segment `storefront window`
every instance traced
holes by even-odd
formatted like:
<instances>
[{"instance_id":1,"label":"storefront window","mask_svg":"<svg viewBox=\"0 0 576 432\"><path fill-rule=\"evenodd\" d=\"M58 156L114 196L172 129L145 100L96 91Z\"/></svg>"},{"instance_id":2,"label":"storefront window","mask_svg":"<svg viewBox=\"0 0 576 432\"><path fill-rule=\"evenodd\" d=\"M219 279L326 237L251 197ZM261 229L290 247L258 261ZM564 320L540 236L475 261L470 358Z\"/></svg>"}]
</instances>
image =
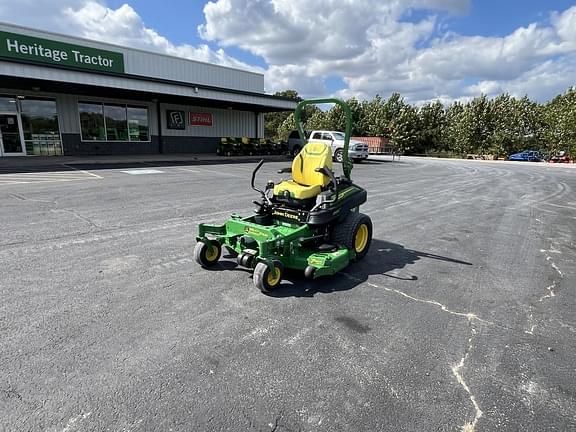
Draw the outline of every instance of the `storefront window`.
<instances>
[{"instance_id":1,"label":"storefront window","mask_svg":"<svg viewBox=\"0 0 576 432\"><path fill-rule=\"evenodd\" d=\"M62 146L59 128L56 101L52 100L34 99L26 98L21 101L21 113L22 125L26 149L26 154L41 155L62 155Z\"/></svg>"},{"instance_id":2,"label":"storefront window","mask_svg":"<svg viewBox=\"0 0 576 432\"><path fill-rule=\"evenodd\" d=\"M149 139L148 111L146 108L134 107L127 107L128 119L128 124L130 141L148 141Z\"/></svg>"},{"instance_id":3,"label":"storefront window","mask_svg":"<svg viewBox=\"0 0 576 432\"><path fill-rule=\"evenodd\" d=\"M80 120L81 126L81 134L82 140L89 141L93 141L97 140L102 141L106 140L105 128L104 127L103 105L99 103L90 103L80 102L79 105Z\"/></svg>"},{"instance_id":4,"label":"storefront window","mask_svg":"<svg viewBox=\"0 0 576 432\"><path fill-rule=\"evenodd\" d=\"M149 132L148 109L145 107L139 107L116 104L107 104L88 102L79 102L79 106L82 140L89 141L150 141Z\"/></svg>"},{"instance_id":5,"label":"storefront window","mask_svg":"<svg viewBox=\"0 0 576 432\"><path fill-rule=\"evenodd\" d=\"M126 107L125 105L104 105L105 124L107 140L110 141L128 141L128 129Z\"/></svg>"},{"instance_id":6,"label":"storefront window","mask_svg":"<svg viewBox=\"0 0 576 432\"><path fill-rule=\"evenodd\" d=\"M0 112L17 112L16 102L16 98L12 97L0 96Z\"/></svg>"}]
</instances>

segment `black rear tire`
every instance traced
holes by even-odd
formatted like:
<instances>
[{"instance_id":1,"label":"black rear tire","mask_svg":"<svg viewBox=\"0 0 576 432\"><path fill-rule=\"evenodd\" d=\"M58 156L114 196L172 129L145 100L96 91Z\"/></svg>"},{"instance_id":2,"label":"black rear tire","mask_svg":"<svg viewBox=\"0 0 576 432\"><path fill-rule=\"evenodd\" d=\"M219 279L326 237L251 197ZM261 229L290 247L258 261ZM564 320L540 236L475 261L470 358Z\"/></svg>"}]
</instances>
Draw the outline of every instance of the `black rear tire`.
<instances>
[{"instance_id":1,"label":"black rear tire","mask_svg":"<svg viewBox=\"0 0 576 432\"><path fill-rule=\"evenodd\" d=\"M370 247L373 229L371 220L367 215L357 212L351 212L342 223L335 226L332 233L332 240L337 244L355 252L356 256L354 262L362 259L367 253Z\"/></svg>"}]
</instances>

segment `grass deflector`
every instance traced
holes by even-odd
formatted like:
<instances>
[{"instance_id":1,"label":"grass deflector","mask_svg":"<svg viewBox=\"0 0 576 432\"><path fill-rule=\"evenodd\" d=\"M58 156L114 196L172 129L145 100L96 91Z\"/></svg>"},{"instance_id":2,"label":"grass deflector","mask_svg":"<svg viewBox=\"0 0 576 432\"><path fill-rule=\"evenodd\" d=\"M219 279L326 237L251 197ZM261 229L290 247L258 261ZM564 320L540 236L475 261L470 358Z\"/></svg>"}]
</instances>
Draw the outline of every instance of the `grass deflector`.
<instances>
[{"instance_id":1,"label":"grass deflector","mask_svg":"<svg viewBox=\"0 0 576 432\"><path fill-rule=\"evenodd\" d=\"M292 178L278 183L269 182L262 191L255 186L256 175L264 161L259 162L252 175L252 188L261 195L253 215L244 217L234 213L223 225L200 224L194 254L196 262L205 268L217 263L221 255L222 246L236 253L239 265L254 269L254 283L262 292L269 292L279 286L286 268L302 270L307 278L314 279L318 277L332 275L365 256L370 246L372 235L372 223L369 217L359 212L359 206L367 200L367 192L351 181L352 163L348 157L348 150L352 127L352 116L348 104L338 99L316 99L299 102L295 112L295 119L302 142L306 142L301 116L302 110L307 104L338 104L346 114L346 127L342 166L344 175L337 177L332 169L332 150L327 144L309 141L293 160L291 168L284 168L278 173L291 173Z\"/></svg>"}]
</instances>

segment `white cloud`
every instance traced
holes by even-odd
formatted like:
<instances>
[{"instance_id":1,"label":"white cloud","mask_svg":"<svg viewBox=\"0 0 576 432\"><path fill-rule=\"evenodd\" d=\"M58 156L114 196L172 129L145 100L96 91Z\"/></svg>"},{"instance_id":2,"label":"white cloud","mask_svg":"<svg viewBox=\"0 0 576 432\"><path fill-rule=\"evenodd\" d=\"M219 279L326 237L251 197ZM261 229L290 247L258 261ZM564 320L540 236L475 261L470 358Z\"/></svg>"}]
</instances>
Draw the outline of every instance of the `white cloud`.
<instances>
[{"instance_id":1,"label":"white cloud","mask_svg":"<svg viewBox=\"0 0 576 432\"><path fill-rule=\"evenodd\" d=\"M559 60L548 60L522 73L515 79L504 81L485 80L471 86L464 88L464 93L473 96L483 93L489 96L495 96L501 93L506 92L518 97L522 97L526 95L539 100L545 100L553 96L563 93L565 90L574 85L574 78L576 75L576 58L570 57Z\"/></svg>"},{"instance_id":2,"label":"white cloud","mask_svg":"<svg viewBox=\"0 0 576 432\"><path fill-rule=\"evenodd\" d=\"M347 86L338 95L370 98L377 94L386 96L397 90L410 101L418 103L431 99L448 100L466 99L481 93L493 95L503 91L545 100L572 85L576 70L576 7L553 13L542 22L529 23L502 37L460 35L451 32L445 21L436 18L437 11L466 15L470 10L470 0L215 0L204 5L205 23L198 28L200 36L219 45L220 49L213 49L207 44L175 44L153 28L146 26L136 10L129 3L112 10L104 0L0 0L0 20L165 53L176 56L258 71L265 73L266 90L270 92L294 88L305 96L327 95L327 80L337 78ZM251 66L227 54L227 47L241 48L263 59L268 64L266 69ZM407 22L412 12L424 10L424 15L418 22Z\"/></svg>"},{"instance_id":3,"label":"white cloud","mask_svg":"<svg viewBox=\"0 0 576 432\"><path fill-rule=\"evenodd\" d=\"M69 7L82 8L89 0L0 0L0 21L41 29L50 30L57 32L62 32L66 30L66 24L61 15L63 10Z\"/></svg>"},{"instance_id":4,"label":"white cloud","mask_svg":"<svg viewBox=\"0 0 576 432\"><path fill-rule=\"evenodd\" d=\"M92 0L50 0L46 1L28 0L1 0L0 5L0 20L42 29L50 30L110 43L160 52L175 56L244 69L263 72L261 68L246 64L226 54L223 49L213 50L206 44L195 46L188 44L176 45L153 29L146 26L136 11L129 4L124 4L116 9L109 8L103 2Z\"/></svg>"},{"instance_id":5,"label":"white cloud","mask_svg":"<svg viewBox=\"0 0 576 432\"><path fill-rule=\"evenodd\" d=\"M561 74L569 70L576 51L576 7L552 14L548 23L533 23L517 29L504 37L464 36L444 31L436 21L433 13L415 24L402 19L414 9L447 10L452 13L466 13L470 6L469 1L451 0L315 0L216 0L203 7L207 22L198 29L201 36L224 46L238 46L264 58L270 67L266 75L267 89L272 90L282 89L284 85L294 83L294 88L304 95L317 94L324 90L325 78L339 76L348 86L338 94L363 98L398 91L414 102L430 99L451 99L468 98L474 91L492 94L499 89L527 93L531 96L544 99L554 95L553 91L570 80ZM546 74L539 89L537 81L531 81L534 89L521 84L538 73ZM469 81L478 81L471 87Z\"/></svg>"}]
</instances>

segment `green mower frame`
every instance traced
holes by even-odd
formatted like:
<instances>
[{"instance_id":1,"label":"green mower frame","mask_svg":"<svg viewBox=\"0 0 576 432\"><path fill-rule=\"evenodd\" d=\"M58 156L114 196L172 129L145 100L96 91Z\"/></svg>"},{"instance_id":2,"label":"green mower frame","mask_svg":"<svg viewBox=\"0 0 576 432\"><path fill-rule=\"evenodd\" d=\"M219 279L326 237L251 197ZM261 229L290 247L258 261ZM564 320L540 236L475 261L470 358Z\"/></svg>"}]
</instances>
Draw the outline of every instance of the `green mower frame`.
<instances>
[{"instance_id":1,"label":"green mower frame","mask_svg":"<svg viewBox=\"0 0 576 432\"><path fill-rule=\"evenodd\" d=\"M307 278L313 279L334 274L348 266L352 262L364 257L370 246L372 235L372 223L369 217L359 212L359 206L366 201L366 191L353 183L350 178L353 165L347 155L352 127L352 114L347 104L341 100L329 98L300 101L295 110L295 120L301 139L306 142L301 116L304 107L311 104L337 104L342 108L346 116L343 169L343 177L336 177L328 166L314 169L331 180L319 195L308 202L303 202L269 194L275 185L269 181L264 192L254 186L256 175L264 161L260 161L252 175L252 188L261 194L262 202L253 201L258 206L254 215L243 217L235 213L222 225L200 224L194 254L195 261L203 267L209 267L217 263L221 255L222 246L237 254L237 261L240 266L254 269L254 284L263 292L270 292L279 285L286 268L302 270ZM289 168L278 172L292 172Z\"/></svg>"}]
</instances>

